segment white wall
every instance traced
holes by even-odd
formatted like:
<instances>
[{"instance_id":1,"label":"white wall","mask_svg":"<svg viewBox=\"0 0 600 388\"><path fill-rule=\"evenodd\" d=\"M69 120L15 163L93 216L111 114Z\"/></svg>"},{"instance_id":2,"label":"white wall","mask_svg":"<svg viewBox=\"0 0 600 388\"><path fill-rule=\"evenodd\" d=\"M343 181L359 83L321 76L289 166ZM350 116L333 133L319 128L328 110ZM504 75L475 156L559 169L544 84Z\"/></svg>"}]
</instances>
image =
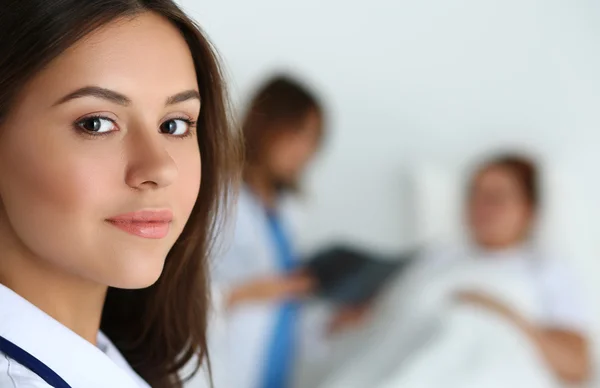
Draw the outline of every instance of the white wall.
<instances>
[{"instance_id":1,"label":"white wall","mask_svg":"<svg viewBox=\"0 0 600 388\"><path fill-rule=\"evenodd\" d=\"M525 0L456 0L384 1L314 0L292 1L268 0L182 0L183 4L204 27L224 57L236 97L244 95L272 70L291 69L321 90L328 101L332 120L330 141L308 182L312 198L308 244L340 236L354 237L384 247L399 247L409 224L401 219L407 212L397 199L403 196L403 170L410 161L435 159L445 162L459 162L494 144L531 144L554 159L594 154L596 146L600 147L600 26L600 9L593 1Z\"/></svg>"},{"instance_id":2,"label":"white wall","mask_svg":"<svg viewBox=\"0 0 600 388\"><path fill-rule=\"evenodd\" d=\"M293 1L271 0L184 0L180 1L203 26L224 56L236 98L244 95L272 70L292 70L323 92L331 111L330 142L308 178L310 205L304 242L307 247L344 236L385 249L396 249L412 242L413 209L406 203L410 195L406 172L412 164L421 162L457 165L491 147L513 144L532 148L565 171L573 200L565 214L562 237L576 245L582 258L577 264L591 285L600 283L600 215L600 87L600 7L595 0L389 0L313 0Z\"/></svg>"}]
</instances>

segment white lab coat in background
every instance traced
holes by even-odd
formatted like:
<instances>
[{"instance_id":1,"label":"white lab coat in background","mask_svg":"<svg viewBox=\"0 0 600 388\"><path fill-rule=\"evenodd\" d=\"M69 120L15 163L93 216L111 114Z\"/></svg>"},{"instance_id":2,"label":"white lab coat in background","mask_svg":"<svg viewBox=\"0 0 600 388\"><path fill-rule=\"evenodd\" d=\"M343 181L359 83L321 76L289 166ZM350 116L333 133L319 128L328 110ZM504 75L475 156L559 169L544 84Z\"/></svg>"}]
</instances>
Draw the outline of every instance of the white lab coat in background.
<instances>
[{"instance_id":1,"label":"white lab coat in background","mask_svg":"<svg viewBox=\"0 0 600 388\"><path fill-rule=\"evenodd\" d=\"M227 312L223 307L223 300L232 288L252 280L273 276L280 273L278 252L273 240L265 209L248 188L244 187L240 192L237 202L235 222L229 222L219 239L222 255L217 255L212 264L212 280L215 305L215 313L209 331L209 348L214 380L216 388L258 388L265 371L265 364L280 306L278 303L249 303L237 306ZM311 343L302 337L313 336L313 343L319 342L314 333L319 331L321 326L319 319L311 319L318 324L307 324L302 307L296 350L296 356L298 361ZM282 200L277 210L293 249L297 227L298 219L297 209L286 200ZM190 383L189 388L197 387Z\"/></svg>"}]
</instances>

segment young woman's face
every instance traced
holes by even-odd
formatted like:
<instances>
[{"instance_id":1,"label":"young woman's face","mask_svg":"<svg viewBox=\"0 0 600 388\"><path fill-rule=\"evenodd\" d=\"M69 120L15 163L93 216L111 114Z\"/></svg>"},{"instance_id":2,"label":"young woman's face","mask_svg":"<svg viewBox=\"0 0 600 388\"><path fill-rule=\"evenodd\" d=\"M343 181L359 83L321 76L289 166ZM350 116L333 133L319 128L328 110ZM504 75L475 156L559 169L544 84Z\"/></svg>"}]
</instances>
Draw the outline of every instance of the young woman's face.
<instances>
[{"instance_id":1,"label":"young woman's face","mask_svg":"<svg viewBox=\"0 0 600 388\"><path fill-rule=\"evenodd\" d=\"M161 273L166 256L186 224L198 195L200 184L200 154L193 122L198 118L200 106L195 68L188 47L179 32L164 19L149 13L133 19L119 20L96 31L61 55L33 79L22 92L0 130L0 242L4 254L24 255L32 260L98 283L121 288L139 288L152 284Z\"/></svg>"},{"instance_id":2,"label":"young woman's face","mask_svg":"<svg viewBox=\"0 0 600 388\"><path fill-rule=\"evenodd\" d=\"M320 115L315 111L310 111L303 120L293 125L297 127L280 131L273 137L267 157L267 167L275 179L287 184L292 184L297 181L313 157L318 148L322 122Z\"/></svg>"},{"instance_id":3,"label":"young woman's face","mask_svg":"<svg viewBox=\"0 0 600 388\"><path fill-rule=\"evenodd\" d=\"M528 235L532 224L533 212L530 204L525 194L524 189L516 176L508 168L498 167L493 167L484 171L475 178L469 203L469 220L472 236L478 244L488 248L506 248L519 243Z\"/></svg>"}]
</instances>

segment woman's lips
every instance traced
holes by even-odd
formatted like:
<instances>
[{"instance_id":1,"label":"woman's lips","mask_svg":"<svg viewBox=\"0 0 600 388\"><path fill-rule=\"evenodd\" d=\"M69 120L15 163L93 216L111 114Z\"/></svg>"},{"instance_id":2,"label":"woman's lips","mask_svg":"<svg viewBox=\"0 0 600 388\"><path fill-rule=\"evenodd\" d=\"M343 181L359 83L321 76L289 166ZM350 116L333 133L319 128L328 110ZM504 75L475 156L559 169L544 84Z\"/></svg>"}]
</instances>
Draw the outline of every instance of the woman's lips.
<instances>
[{"instance_id":1,"label":"woman's lips","mask_svg":"<svg viewBox=\"0 0 600 388\"><path fill-rule=\"evenodd\" d=\"M168 235L173 217L172 211L168 210L144 210L135 212L123 214L107 219L110 224L126 232L139 237L150 239L162 239Z\"/></svg>"}]
</instances>

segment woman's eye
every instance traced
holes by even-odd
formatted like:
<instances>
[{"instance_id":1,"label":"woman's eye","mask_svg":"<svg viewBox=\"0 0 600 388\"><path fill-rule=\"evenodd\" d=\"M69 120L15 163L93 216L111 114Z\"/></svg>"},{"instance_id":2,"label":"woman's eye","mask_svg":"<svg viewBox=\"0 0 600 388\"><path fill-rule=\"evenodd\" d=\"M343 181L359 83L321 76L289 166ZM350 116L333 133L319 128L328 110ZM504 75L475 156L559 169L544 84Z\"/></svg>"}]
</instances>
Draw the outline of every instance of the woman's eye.
<instances>
[{"instance_id":1,"label":"woman's eye","mask_svg":"<svg viewBox=\"0 0 600 388\"><path fill-rule=\"evenodd\" d=\"M189 131L190 124L188 121L181 119L173 119L164 122L160 127L160 132L166 134L177 136L181 136L186 135Z\"/></svg>"},{"instance_id":2,"label":"woman's eye","mask_svg":"<svg viewBox=\"0 0 600 388\"><path fill-rule=\"evenodd\" d=\"M96 134L107 133L116 130L115 123L111 120L106 118L96 117L91 117L83 119L77 123L79 127L87 132Z\"/></svg>"}]
</instances>

